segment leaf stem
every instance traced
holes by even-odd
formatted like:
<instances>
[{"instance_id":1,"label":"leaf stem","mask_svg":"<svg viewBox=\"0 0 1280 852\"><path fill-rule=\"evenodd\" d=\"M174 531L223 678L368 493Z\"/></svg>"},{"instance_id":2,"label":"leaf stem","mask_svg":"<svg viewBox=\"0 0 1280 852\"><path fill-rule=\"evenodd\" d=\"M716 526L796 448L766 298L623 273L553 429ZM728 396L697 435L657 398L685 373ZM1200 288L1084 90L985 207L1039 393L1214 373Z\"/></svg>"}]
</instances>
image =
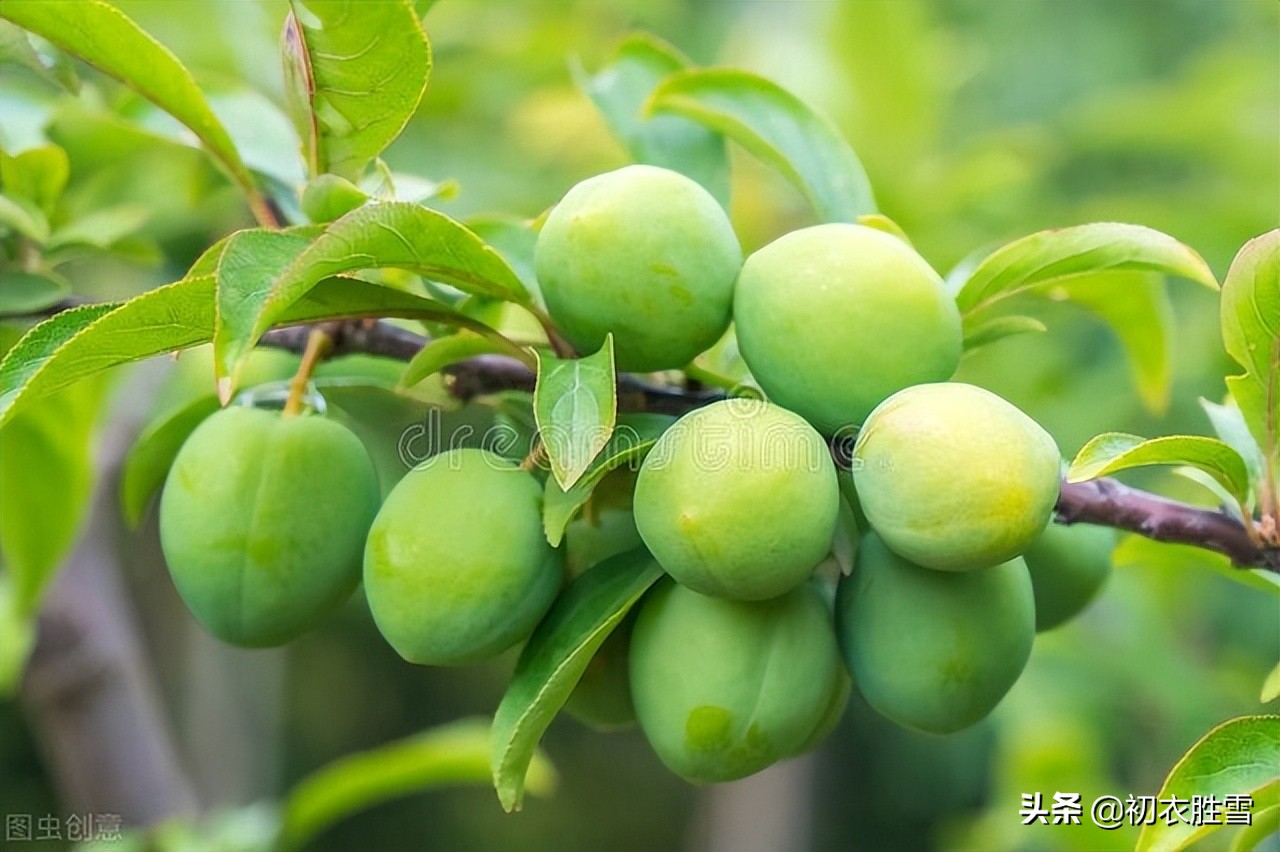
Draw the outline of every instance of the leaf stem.
<instances>
[{"instance_id":1,"label":"leaf stem","mask_svg":"<svg viewBox=\"0 0 1280 852\"><path fill-rule=\"evenodd\" d=\"M545 458L545 449L540 439L535 436L533 445L530 451L527 455L521 462L519 466L520 470L527 472L531 472L540 467Z\"/></svg>"}]
</instances>

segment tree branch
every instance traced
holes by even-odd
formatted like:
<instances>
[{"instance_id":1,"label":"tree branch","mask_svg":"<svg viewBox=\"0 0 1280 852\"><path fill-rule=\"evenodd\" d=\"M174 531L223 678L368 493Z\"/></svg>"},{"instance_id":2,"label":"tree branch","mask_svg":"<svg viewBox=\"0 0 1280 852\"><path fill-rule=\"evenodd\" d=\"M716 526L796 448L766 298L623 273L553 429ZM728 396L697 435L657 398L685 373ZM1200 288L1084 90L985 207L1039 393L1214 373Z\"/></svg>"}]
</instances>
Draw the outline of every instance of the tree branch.
<instances>
[{"instance_id":1,"label":"tree branch","mask_svg":"<svg viewBox=\"0 0 1280 852\"><path fill-rule=\"evenodd\" d=\"M1130 531L1158 541L1187 544L1224 554L1239 568L1259 567L1280 573L1280 550L1260 547L1250 538L1242 524L1225 513L1180 503L1104 478L1081 483L1063 482L1056 508L1056 520L1062 524L1091 523ZM506 356L483 355L461 361L443 369L451 378L450 391L462 400L506 390L533 390L535 376L526 366ZM335 337L334 355L362 353L409 360L428 342L420 335L374 319L345 322ZM620 405L677 415L725 397L723 393L656 384L627 373L619 376ZM262 344L299 352L305 349L307 328L291 327L270 331L262 338ZM849 447L843 442L833 445L832 452L838 464L848 467Z\"/></svg>"}]
</instances>

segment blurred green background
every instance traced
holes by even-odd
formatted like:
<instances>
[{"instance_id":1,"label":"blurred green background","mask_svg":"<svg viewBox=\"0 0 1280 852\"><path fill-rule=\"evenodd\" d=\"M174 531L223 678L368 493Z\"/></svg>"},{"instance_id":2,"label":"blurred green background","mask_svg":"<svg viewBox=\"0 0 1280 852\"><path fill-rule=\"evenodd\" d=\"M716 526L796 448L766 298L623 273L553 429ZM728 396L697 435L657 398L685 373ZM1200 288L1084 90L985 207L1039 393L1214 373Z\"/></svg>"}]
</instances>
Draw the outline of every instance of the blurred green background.
<instances>
[{"instance_id":1,"label":"blurred green background","mask_svg":"<svg viewBox=\"0 0 1280 852\"><path fill-rule=\"evenodd\" d=\"M730 2L684 0L442 1L425 16L436 64L420 113L386 157L394 169L460 187L438 207L457 216L498 212L535 217L579 179L624 164L625 156L572 80L571 63L597 68L624 34L641 28L668 40L700 63L738 65L769 76L838 122L867 165L882 211L900 223L925 256L943 273L972 252L1042 228L1099 220L1136 222L1164 230L1203 253L1220 278L1242 242L1280 223L1280 8L1271 0L1025 0ZM1020 827L1020 793L1154 794L1174 760L1209 727L1232 716L1260 711L1258 689L1280 646L1280 613L1273 598L1206 571L1202 557L1135 547L1099 601L1078 621L1039 638L1027 672L993 716L974 730L938 739L906 733L879 719L855 698L843 724L817 754L735 786L697 790L663 771L637 732L604 735L558 719L544 743L562 778L555 798L530 800L520 815L504 815L490 790L476 788L409 798L355 817L322 836L315 849L566 850L604 849L1093 850L1133 848L1134 832ZM461 671L405 665L381 640L359 600L336 622L281 652L239 652L216 646L196 631L175 599L150 525L121 543L129 578L177 725L185 758L207 805L233 807L275 795L328 760L464 715L492 712L513 660ZM248 223L237 196L196 151L114 128L112 114L138 115L141 105L127 93L99 84L67 104L36 78L8 71L0 79L0 134L15 149L48 137L69 149L73 171L68 204L92 207L103 198L141 201L155 212L132 250L64 270L85 295L128 294L176 278L213 238ZM1115 337L1081 310L1063 304L1038 307L1051 332L1008 339L966 358L960 377L1000 392L1043 422L1069 457L1092 435L1108 430L1207 433L1198 398L1220 399L1228 362L1221 348L1213 293L1173 281L1175 379L1167 411L1144 410ZM240 109L240 138L252 137L257 168L289 180L288 138L237 92L247 84L279 104L282 82L276 46L285 3L131 0L118 4ZM732 215L747 252L811 219L802 198L777 175L735 150ZM0 702L0 802L5 812L61 813L19 704ZM1205 499L1196 486L1163 475L1134 480L1195 501Z\"/></svg>"}]
</instances>

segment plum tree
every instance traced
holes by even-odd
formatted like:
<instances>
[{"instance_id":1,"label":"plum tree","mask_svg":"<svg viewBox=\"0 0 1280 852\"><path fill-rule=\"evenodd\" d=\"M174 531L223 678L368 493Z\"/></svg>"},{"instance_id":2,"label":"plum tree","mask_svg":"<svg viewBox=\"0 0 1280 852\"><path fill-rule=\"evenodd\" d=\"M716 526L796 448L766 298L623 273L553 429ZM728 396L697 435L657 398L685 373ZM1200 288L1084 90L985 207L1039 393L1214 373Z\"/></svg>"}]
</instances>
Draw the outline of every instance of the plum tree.
<instances>
[{"instance_id":1,"label":"plum tree","mask_svg":"<svg viewBox=\"0 0 1280 852\"><path fill-rule=\"evenodd\" d=\"M730 317L733 285L742 263L741 247L725 213L713 197L696 182L676 172L652 166L634 165L587 179L572 188L548 216L536 243L535 264L537 277L549 311L566 338L582 352L595 352L612 331L618 369L648 371L683 367L725 333Z\"/></svg>"},{"instance_id":2,"label":"plum tree","mask_svg":"<svg viewBox=\"0 0 1280 852\"><path fill-rule=\"evenodd\" d=\"M961 352L961 323L956 305L943 289L941 278L910 246L897 237L862 225L833 223L790 232L752 254L745 262L735 290L733 315L741 354L762 388L777 403L800 414L825 433L860 424L877 404L894 392L911 385L948 380L957 368Z\"/></svg>"},{"instance_id":3,"label":"plum tree","mask_svg":"<svg viewBox=\"0 0 1280 852\"><path fill-rule=\"evenodd\" d=\"M858 436L853 453L853 476L860 504L869 523L891 549L918 565L941 570L960 571L990 567L1022 554L1047 524L1058 494L1060 458L1054 439L1038 424L1014 406L986 389L959 383L938 383L914 386L892 395L872 412Z\"/></svg>"},{"instance_id":4,"label":"plum tree","mask_svg":"<svg viewBox=\"0 0 1280 852\"><path fill-rule=\"evenodd\" d=\"M1034 601L1028 572L1020 557L993 567L964 572L943 572L917 566L890 550L879 536L871 532L861 538L855 572L841 581L837 594L836 615L840 647L861 694L875 710L901 726L929 733L950 733L972 725L988 714L1015 683L1029 658L1035 631Z\"/></svg>"},{"instance_id":5,"label":"plum tree","mask_svg":"<svg viewBox=\"0 0 1280 852\"><path fill-rule=\"evenodd\" d=\"M362 444L347 428L320 416L283 416L278 412L238 406L222 410L206 419L182 446L168 475L161 498L160 531L163 552L178 591L194 615L210 632L229 643L254 647L277 645L296 637L344 601L358 585L364 539L378 507L379 491L376 472Z\"/></svg>"},{"instance_id":6,"label":"plum tree","mask_svg":"<svg viewBox=\"0 0 1280 852\"><path fill-rule=\"evenodd\" d=\"M1079 613L1097 596L1111 573L1111 556L1116 537L1110 528L1082 524L1069 526L1050 524L1023 555L1034 588L1037 631L1043 631L1061 625Z\"/></svg>"},{"instance_id":7,"label":"plum tree","mask_svg":"<svg viewBox=\"0 0 1280 852\"><path fill-rule=\"evenodd\" d=\"M364 557L364 588L376 623L385 638L405 659L419 664L450 665L472 662L492 656L526 638L547 610L561 583L561 553L547 544L541 521L542 488L533 476L505 458L481 449L455 449L436 455L407 474L389 494L370 531Z\"/></svg>"},{"instance_id":8,"label":"plum tree","mask_svg":"<svg viewBox=\"0 0 1280 852\"><path fill-rule=\"evenodd\" d=\"M730 398L690 412L663 434L642 465L635 491L636 523L642 538L662 567L682 584L705 594L747 600L775 597L802 583L828 552L835 527L839 497L835 470L823 438L797 415L760 400Z\"/></svg>"},{"instance_id":9,"label":"plum tree","mask_svg":"<svg viewBox=\"0 0 1280 852\"><path fill-rule=\"evenodd\" d=\"M706 596L666 580L643 600L632 636L630 676L637 720L664 765L694 783L742 778L814 744L816 731L828 724L842 692L847 696L831 616L820 594L807 583L778 598L757 602L731 601Z\"/></svg>"}]
</instances>

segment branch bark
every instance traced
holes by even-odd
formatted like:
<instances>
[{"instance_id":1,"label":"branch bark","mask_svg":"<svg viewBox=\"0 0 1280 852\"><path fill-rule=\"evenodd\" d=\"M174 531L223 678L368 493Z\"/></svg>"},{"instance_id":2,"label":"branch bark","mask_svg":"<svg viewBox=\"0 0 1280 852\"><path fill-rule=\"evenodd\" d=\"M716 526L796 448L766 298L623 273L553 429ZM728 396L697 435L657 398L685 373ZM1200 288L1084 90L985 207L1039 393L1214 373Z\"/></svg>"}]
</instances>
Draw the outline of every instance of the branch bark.
<instances>
[{"instance_id":1,"label":"branch bark","mask_svg":"<svg viewBox=\"0 0 1280 852\"><path fill-rule=\"evenodd\" d=\"M1158 541L1191 545L1227 555L1238 568L1262 568L1280 573L1280 550L1259 547L1236 519L1224 513L1180 503L1124 485L1115 479L1105 478L1079 483L1063 482L1056 508L1056 520L1062 524L1087 523L1127 530ZM453 395L462 400L506 390L533 390L535 376L526 366L506 356L482 355L461 361L445 368ZM429 341L419 334L376 320L354 320L337 327L332 355L362 353L409 361ZM723 393L656 384L629 373L619 376L620 405L677 415L725 397ZM307 327L301 326L271 330L262 339L262 344L301 353L306 348ZM848 446L833 446L833 458L847 466Z\"/></svg>"}]
</instances>

